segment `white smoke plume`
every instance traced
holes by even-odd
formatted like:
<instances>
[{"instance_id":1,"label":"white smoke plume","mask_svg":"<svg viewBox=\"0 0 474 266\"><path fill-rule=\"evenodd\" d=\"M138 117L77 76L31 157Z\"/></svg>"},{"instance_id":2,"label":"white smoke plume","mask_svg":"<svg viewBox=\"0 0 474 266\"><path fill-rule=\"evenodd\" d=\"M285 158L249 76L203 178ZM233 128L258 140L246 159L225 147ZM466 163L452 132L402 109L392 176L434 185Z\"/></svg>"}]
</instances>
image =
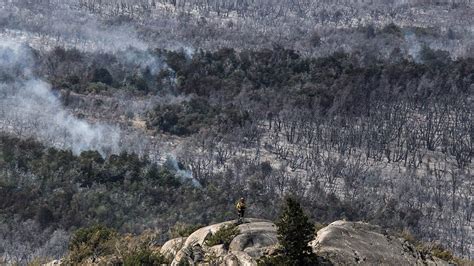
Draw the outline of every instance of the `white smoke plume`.
<instances>
[{"instance_id":1,"label":"white smoke plume","mask_svg":"<svg viewBox=\"0 0 474 266\"><path fill-rule=\"evenodd\" d=\"M405 44L406 44L408 53L416 63L421 63L420 55L421 47L422 47L416 36L413 32L408 32L404 34Z\"/></svg>"},{"instance_id":2,"label":"white smoke plume","mask_svg":"<svg viewBox=\"0 0 474 266\"><path fill-rule=\"evenodd\" d=\"M9 41L0 41L0 131L14 134L21 137L31 137L59 148L70 149L77 155L86 150L96 150L104 156L120 151L120 140L121 132L118 127L109 125L95 124L79 119L62 107L61 102L48 83L34 76L31 70L35 61L28 46Z\"/></svg>"},{"instance_id":3,"label":"white smoke plume","mask_svg":"<svg viewBox=\"0 0 474 266\"><path fill-rule=\"evenodd\" d=\"M47 3L38 1L29 3L21 3L14 1L11 3L2 5L2 1L0 0L0 38L8 38L20 42L26 42L32 47L39 50L49 50L57 46L60 46L68 49L73 48L83 51L94 52L113 52L122 50L132 47L138 49L147 49L148 45L139 37L139 33L133 25L126 23L112 23L103 19L99 16L90 13L77 7L77 1L59 1L56 3ZM17 11L21 8L21 12Z\"/></svg>"},{"instance_id":4,"label":"white smoke plume","mask_svg":"<svg viewBox=\"0 0 474 266\"><path fill-rule=\"evenodd\" d=\"M168 166L170 169L174 171L177 177L181 178L182 181L190 180L193 186L198 187L202 187L202 185L197 181L199 180L194 179L192 172L188 169L180 167L180 166L177 159L176 160L176 155L175 155L171 153L166 158L164 165Z\"/></svg>"},{"instance_id":5,"label":"white smoke plume","mask_svg":"<svg viewBox=\"0 0 474 266\"><path fill-rule=\"evenodd\" d=\"M154 54L147 50L143 50L132 48L130 48L125 50L118 53L120 59L126 63L138 67L143 71L147 68L151 74L155 75L159 73L163 69L168 68L168 67L162 58Z\"/></svg>"}]
</instances>

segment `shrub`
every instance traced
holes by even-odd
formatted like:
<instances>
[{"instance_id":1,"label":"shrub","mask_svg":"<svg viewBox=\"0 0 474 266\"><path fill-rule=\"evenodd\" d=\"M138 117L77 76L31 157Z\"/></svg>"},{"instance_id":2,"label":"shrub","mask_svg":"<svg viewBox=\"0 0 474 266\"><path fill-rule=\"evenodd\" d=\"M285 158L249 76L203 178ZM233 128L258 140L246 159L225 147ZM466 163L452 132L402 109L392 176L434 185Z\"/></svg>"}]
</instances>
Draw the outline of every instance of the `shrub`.
<instances>
[{"instance_id":1,"label":"shrub","mask_svg":"<svg viewBox=\"0 0 474 266\"><path fill-rule=\"evenodd\" d=\"M400 237L404 239L409 243L415 246L417 251L424 256L429 255L434 256L440 259L444 260L448 262L455 262L458 264L462 264L457 262L462 261L453 255L453 253L445 248L441 244L426 243L417 240L409 231L405 229L400 233Z\"/></svg>"},{"instance_id":2,"label":"shrub","mask_svg":"<svg viewBox=\"0 0 474 266\"><path fill-rule=\"evenodd\" d=\"M402 37L403 34L401 28L395 24L393 23L389 23L391 24L386 25L382 30L383 33L390 34L394 35L398 37Z\"/></svg>"},{"instance_id":3,"label":"shrub","mask_svg":"<svg viewBox=\"0 0 474 266\"><path fill-rule=\"evenodd\" d=\"M123 262L124 266L145 265L158 265L167 264L169 263L164 256L160 255L162 254L152 252L149 248L142 247L142 248L137 249L123 256Z\"/></svg>"},{"instance_id":4,"label":"shrub","mask_svg":"<svg viewBox=\"0 0 474 266\"><path fill-rule=\"evenodd\" d=\"M328 224L319 223L315 223L314 228L314 232L316 235L318 231L328 226L326 225Z\"/></svg>"},{"instance_id":5,"label":"shrub","mask_svg":"<svg viewBox=\"0 0 474 266\"><path fill-rule=\"evenodd\" d=\"M134 75L134 76L128 78L128 81L130 85L134 86L137 90L146 92L147 90L148 92L149 88L146 79L143 77L138 75Z\"/></svg>"},{"instance_id":6,"label":"shrub","mask_svg":"<svg viewBox=\"0 0 474 266\"><path fill-rule=\"evenodd\" d=\"M310 36L310 43L312 47L319 47L321 44L321 38L319 34L315 32Z\"/></svg>"},{"instance_id":7,"label":"shrub","mask_svg":"<svg viewBox=\"0 0 474 266\"><path fill-rule=\"evenodd\" d=\"M191 265L187 259L183 258L179 261L178 266L189 266Z\"/></svg>"},{"instance_id":8,"label":"shrub","mask_svg":"<svg viewBox=\"0 0 474 266\"><path fill-rule=\"evenodd\" d=\"M44 258L40 257L38 258L34 258L30 261L29 261L27 265L30 266L41 266L46 264L52 260L51 258ZM0 259L0 265L10 265L8 264ZM14 264L12 265L16 265L18 264Z\"/></svg>"},{"instance_id":9,"label":"shrub","mask_svg":"<svg viewBox=\"0 0 474 266\"><path fill-rule=\"evenodd\" d=\"M105 83L97 82L92 82L87 85L86 92L95 94L98 93L109 90L108 89L108 87Z\"/></svg>"},{"instance_id":10,"label":"shrub","mask_svg":"<svg viewBox=\"0 0 474 266\"><path fill-rule=\"evenodd\" d=\"M177 223L172 227L170 228L169 232L170 238L186 237L188 236L198 229L202 227L202 225L191 225L183 223Z\"/></svg>"},{"instance_id":11,"label":"shrub","mask_svg":"<svg viewBox=\"0 0 474 266\"><path fill-rule=\"evenodd\" d=\"M109 85L111 85L113 81L113 77L112 76L108 70L104 68L96 68L98 69L94 69L92 80L94 82L100 82Z\"/></svg>"},{"instance_id":12,"label":"shrub","mask_svg":"<svg viewBox=\"0 0 474 266\"><path fill-rule=\"evenodd\" d=\"M206 245L211 246L220 245L218 244L223 244L226 249L228 248L231 242L240 232L240 231L237 225L233 224L229 224L223 226L217 231L206 239Z\"/></svg>"},{"instance_id":13,"label":"shrub","mask_svg":"<svg viewBox=\"0 0 474 266\"><path fill-rule=\"evenodd\" d=\"M440 245L436 245L431 248L431 253L432 255L441 259L449 262L453 260L454 258L452 252L444 248L444 247Z\"/></svg>"},{"instance_id":14,"label":"shrub","mask_svg":"<svg viewBox=\"0 0 474 266\"><path fill-rule=\"evenodd\" d=\"M405 229L400 233L400 237L401 237L408 242L413 245L417 246L419 244L418 242L409 230Z\"/></svg>"},{"instance_id":15,"label":"shrub","mask_svg":"<svg viewBox=\"0 0 474 266\"><path fill-rule=\"evenodd\" d=\"M86 228L82 228L76 231L72 237L69 246L69 251L70 251L68 259L71 264L80 263L88 258L92 258L93 262L97 257L101 256L113 254L113 248L112 241L117 235L115 231L111 229L101 225L96 225L91 227Z\"/></svg>"},{"instance_id":16,"label":"shrub","mask_svg":"<svg viewBox=\"0 0 474 266\"><path fill-rule=\"evenodd\" d=\"M194 98L189 101L181 104L158 105L153 111L148 113L148 127L155 128L167 133L183 136L197 133L201 128L210 127L218 112L217 108L211 106L207 100L203 98Z\"/></svg>"},{"instance_id":17,"label":"shrub","mask_svg":"<svg viewBox=\"0 0 474 266\"><path fill-rule=\"evenodd\" d=\"M288 265L288 262L286 257L281 254L277 254L279 255L271 256L264 256L257 260L257 265L260 266L284 266Z\"/></svg>"},{"instance_id":18,"label":"shrub","mask_svg":"<svg viewBox=\"0 0 474 266\"><path fill-rule=\"evenodd\" d=\"M51 210L46 206L41 206L43 207L40 207L36 214L35 219L41 227L42 228L44 228L54 221L54 216Z\"/></svg>"}]
</instances>

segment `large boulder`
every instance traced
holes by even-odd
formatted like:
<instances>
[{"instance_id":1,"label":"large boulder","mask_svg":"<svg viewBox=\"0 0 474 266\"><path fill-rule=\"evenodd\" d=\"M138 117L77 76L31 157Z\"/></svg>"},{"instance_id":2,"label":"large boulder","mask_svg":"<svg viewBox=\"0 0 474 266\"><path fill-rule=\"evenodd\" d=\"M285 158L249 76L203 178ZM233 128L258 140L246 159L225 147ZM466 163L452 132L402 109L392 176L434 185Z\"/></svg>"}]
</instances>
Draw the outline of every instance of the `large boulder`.
<instances>
[{"instance_id":1,"label":"large boulder","mask_svg":"<svg viewBox=\"0 0 474 266\"><path fill-rule=\"evenodd\" d=\"M160 253L166 257L166 258L173 259L176 255L182 248L187 238L185 237L181 237L173 239L172 239L168 241L164 244L163 245L160 250Z\"/></svg>"},{"instance_id":2,"label":"large boulder","mask_svg":"<svg viewBox=\"0 0 474 266\"><path fill-rule=\"evenodd\" d=\"M269 222L255 222L251 223L239 225L240 234L233 239L229 247L230 252L235 252L240 251L244 252L253 258L258 258L262 256L264 252L267 248L275 245L278 243L276 231L276 227L273 223Z\"/></svg>"},{"instance_id":3,"label":"large boulder","mask_svg":"<svg viewBox=\"0 0 474 266\"><path fill-rule=\"evenodd\" d=\"M227 265L256 265L256 259L262 256L266 249L277 244L277 239L276 226L272 223L268 221L259 219L247 218L244 223L239 225L239 233L231 242L227 250L223 245L219 245L208 247L205 242L208 236L215 233L221 228L226 225L235 223L235 221L229 221L204 227L195 231L185 240L180 250L176 252L172 265L179 265L180 262L185 261L192 265L200 264L211 259L214 264ZM205 259L201 261L201 253L202 251ZM195 254L197 249L199 254Z\"/></svg>"},{"instance_id":4,"label":"large boulder","mask_svg":"<svg viewBox=\"0 0 474 266\"><path fill-rule=\"evenodd\" d=\"M430 258L426 258L421 254L410 244L402 239L392 236L386 234L380 227L361 222L336 221L318 231L316 239L310 243L314 252L328 260L335 265L352 265L356 264L371 265L450 265L441 260Z\"/></svg>"}]
</instances>

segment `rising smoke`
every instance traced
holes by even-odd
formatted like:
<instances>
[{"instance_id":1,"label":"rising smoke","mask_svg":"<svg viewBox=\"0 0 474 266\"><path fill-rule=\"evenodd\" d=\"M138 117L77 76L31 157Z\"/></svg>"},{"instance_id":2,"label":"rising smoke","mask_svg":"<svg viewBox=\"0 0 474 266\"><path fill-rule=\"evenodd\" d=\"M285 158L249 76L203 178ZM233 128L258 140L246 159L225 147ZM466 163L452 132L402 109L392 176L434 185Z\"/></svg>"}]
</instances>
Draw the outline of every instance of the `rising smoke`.
<instances>
[{"instance_id":1,"label":"rising smoke","mask_svg":"<svg viewBox=\"0 0 474 266\"><path fill-rule=\"evenodd\" d=\"M41 50L45 49L48 50L58 46L66 48L74 48L82 51L105 52L113 52L123 50L129 47L145 50L148 46L144 41L140 39L139 34L133 25L122 23L107 23L99 17L80 9L76 8L77 1L59 1L51 5L44 9L45 3L33 1L27 4L15 3L4 4L0 1L0 38L7 38L20 42L26 41L31 47ZM22 12L18 12L18 7L22 7Z\"/></svg>"},{"instance_id":2,"label":"rising smoke","mask_svg":"<svg viewBox=\"0 0 474 266\"><path fill-rule=\"evenodd\" d=\"M406 32L404 35L405 43L407 47L407 51L409 56L417 63L421 63L420 52L422 47L417 39L416 35L412 32Z\"/></svg>"},{"instance_id":3,"label":"rising smoke","mask_svg":"<svg viewBox=\"0 0 474 266\"><path fill-rule=\"evenodd\" d=\"M51 89L51 85L33 75L31 70L34 62L30 47L11 41L1 41L0 46L0 127L1 132L13 133L22 137L32 137L60 148L71 149L75 155L87 150L95 150L104 156L120 151L121 130L115 126L87 122L76 117L65 109L57 96Z\"/></svg>"},{"instance_id":4,"label":"rising smoke","mask_svg":"<svg viewBox=\"0 0 474 266\"><path fill-rule=\"evenodd\" d=\"M124 61L124 63L140 68L141 71L149 70L152 75L157 75L163 68L168 68L166 64L162 58L152 53L148 50L142 50L133 48L129 48L125 50L118 53L118 58Z\"/></svg>"}]
</instances>

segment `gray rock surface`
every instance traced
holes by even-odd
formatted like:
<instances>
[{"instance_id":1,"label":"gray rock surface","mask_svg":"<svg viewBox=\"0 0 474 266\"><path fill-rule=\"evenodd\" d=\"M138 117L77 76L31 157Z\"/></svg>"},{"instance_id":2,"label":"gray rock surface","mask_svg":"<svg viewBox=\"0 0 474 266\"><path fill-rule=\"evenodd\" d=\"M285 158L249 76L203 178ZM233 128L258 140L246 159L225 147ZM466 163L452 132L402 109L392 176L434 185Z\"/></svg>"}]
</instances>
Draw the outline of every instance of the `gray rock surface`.
<instances>
[{"instance_id":1,"label":"gray rock surface","mask_svg":"<svg viewBox=\"0 0 474 266\"><path fill-rule=\"evenodd\" d=\"M171 265L178 265L180 261L188 261L189 264L196 265L195 260L194 251L196 246L201 246L205 256L213 262L222 265L256 265L256 259L262 256L265 249L277 244L276 227L273 223L260 219L246 218L244 223L238 226L240 234L233 239L230 244L227 250L222 245L218 245L211 247L206 246L205 241L208 236L215 233L223 226L234 223L236 221L229 221L204 227L199 229L190 235L184 242L180 250L176 252L175 256ZM169 250L168 246L165 250ZM164 247L169 243L167 242Z\"/></svg>"},{"instance_id":2,"label":"gray rock surface","mask_svg":"<svg viewBox=\"0 0 474 266\"><path fill-rule=\"evenodd\" d=\"M178 238L172 239L168 241L161 247L160 252L161 254L168 258L173 259L183 246L187 238L185 237L182 237Z\"/></svg>"},{"instance_id":3,"label":"gray rock surface","mask_svg":"<svg viewBox=\"0 0 474 266\"><path fill-rule=\"evenodd\" d=\"M380 227L361 222L336 221L319 231L315 239L310 244L314 251L327 262L334 265L415 265L450 265L444 261L436 258L422 256L412 245L402 239L386 234ZM231 221L207 226L197 230L186 239L181 249L177 252L172 265L178 265L180 261L187 261L191 265L205 265L248 266L255 265L258 258L276 248L277 242L276 226L269 221L254 219L246 219L246 223L239 225L240 233L231 242L227 250L223 245L208 247L205 243L206 237L214 233L223 226L235 222ZM205 258L197 263L196 256L201 258L202 254L195 254L196 246L202 249ZM167 243L163 247L172 245ZM169 250L168 246L165 250Z\"/></svg>"},{"instance_id":4,"label":"gray rock surface","mask_svg":"<svg viewBox=\"0 0 474 266\"><path fill-rule=\"evenodd\" d=\"M401 239L385 234L381 228L366 223L360 222L336 221L318 231L316 239L310 243L315 253L327 259L335 265L355 265L355 264L368 265L450 265L441 260L430 258L424 258L412 245Z\"/></svg>"},{"instance_id":5,"label":"gray rock surface","mask_svg":"<svg viewBox=\"0 0 474 266\"><path fill-rule=\"evenodd\" d=\"M45 264L42 265L44 266L52 266L61 265L62 263L62 261L60 260L55 260L51 261Z\"/></svg>"}]
</instances>

